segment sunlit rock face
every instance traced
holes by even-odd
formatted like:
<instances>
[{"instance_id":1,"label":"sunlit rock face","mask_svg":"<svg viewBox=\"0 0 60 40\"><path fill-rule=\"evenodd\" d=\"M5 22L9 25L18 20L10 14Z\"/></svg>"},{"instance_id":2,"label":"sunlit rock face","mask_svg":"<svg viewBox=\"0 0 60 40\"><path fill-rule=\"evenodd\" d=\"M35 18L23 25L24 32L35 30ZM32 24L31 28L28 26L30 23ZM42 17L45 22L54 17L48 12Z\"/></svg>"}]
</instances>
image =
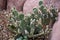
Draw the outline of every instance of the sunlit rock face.
<instances>
[{"instance_id":1,"label":"sunlit rock face","mask_svg":"<svg viewBox=\"0 0 60 40\"><path fill-rule=\"evenodd\" d=\"M41 0L26 0L26 1L23 8L23 12L26 13L31 13L33 10L33 8L37 8L39 5L39 1Z\"/></svg>"},{"instance_id":2,"label":"sunlit rock face","mask_svg":"<svg viewBox=\"0 0 60 40\"><path fill-rule=\"evenodd\" d=\"M6 1L8 0L0 0L0 10L6 9Z\"/></svg>"},{"instance_id":3,"label":"sunlit rock face","mask_svg":"<svg viewBox=\"0 0 60 40\"><path fill-rule=\"evenodd\" d=\"M22 11L23 9L24 2L27 0L6 0L8 1L7 4L7 10L11 10L14 6L18 11Z\"/></svg>"},{"instance_id":4,"label":"sunlit rock face","mask_svg":"<svg viewBox=\"0 0 60 40\"><path fill-rule=\"evenodd\" d=\"M58 21L56 21L54 25L52 31L53 29L52 33L52 37L51 40L60 40L60 13L58 13Z\"/></svg>"}]
</instances>

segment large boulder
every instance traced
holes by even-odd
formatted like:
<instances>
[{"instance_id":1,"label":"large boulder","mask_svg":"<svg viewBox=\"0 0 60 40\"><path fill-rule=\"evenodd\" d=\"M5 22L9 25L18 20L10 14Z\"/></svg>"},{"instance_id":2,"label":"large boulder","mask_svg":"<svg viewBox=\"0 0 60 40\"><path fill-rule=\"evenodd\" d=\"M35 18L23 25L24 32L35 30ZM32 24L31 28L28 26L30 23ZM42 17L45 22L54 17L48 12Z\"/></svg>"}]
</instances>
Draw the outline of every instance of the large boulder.
<instances>
[{"instance_id":1,"label":"large boulder","mask_svg":"<svg viewBox=\"0 0 60 40\"><path fill-rule=\"evenodd\" d=\"M52 36L51 40L60 40L60 13L58 13L58 21L56 21L53 27L52 32Z\"/></svg>"},{"instance_id":2,"label":"large boulder","mask_svg":"<svg viewBox=\"0 0 60 40\"><path fill-rule=\"evenodd\" d=\"M41 0L26 0L26 1L23 8L23 12L26 13L32 13L33 12L33 8L37 8L39 5L39 1Z\"/></svg>"},{"instance_id":3,"label":"large boulder","mask_svg":"<svg viewBox=\"0 0 60 40\"><path fill-rule=\"evenodd\" d=\"M18 11L22 11L23 10L23 6L26 0L8 0L7 5L7 10L11 10L14 6Z\"/></svg>"},{"instance_id":4,"label":"large boulder","mask_svg":"<svg viewBox=\"0 0 60 40\"><path fill-rule=\"evenodd\" d=\"M0 0L0 10L6 9L6 7L7 3L6 5L7 0Z\"/></svg>"}]
</instances>

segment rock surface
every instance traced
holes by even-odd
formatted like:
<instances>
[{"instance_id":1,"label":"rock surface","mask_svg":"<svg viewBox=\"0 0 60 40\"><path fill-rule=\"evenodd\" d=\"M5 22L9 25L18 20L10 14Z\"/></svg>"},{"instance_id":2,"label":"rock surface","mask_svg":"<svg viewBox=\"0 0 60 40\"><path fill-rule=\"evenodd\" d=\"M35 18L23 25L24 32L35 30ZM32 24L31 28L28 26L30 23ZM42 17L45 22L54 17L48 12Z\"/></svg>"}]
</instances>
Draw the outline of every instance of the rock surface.
<instances>
[{"instance_id":1,"label":"rock surface","mask_svg":"<svg viewBox=\"0 0 60 40\"><path fill-rule=\"evenodd\" d=\"M52 3L51 4L51 0L43 0L44 7L45 5L48 9Z\"/></svg>"},{"instance_id":2,"label":"rock surface","mask_svg":"<svg viewBox=\"0 0 60 40\"><path fill-rule=\"evenodd\" d=\"M39 5L39 1L41 0L26 0L25 5L24 3L23 11L24 13L28 13L33 11L33 8L37 8Z\"/></svg>"},{"instance_id":3,"label":"rock surface","mask_svg":"<svg viewBox=\"0 0 60 40\"><path fill-rule=\"evenodd\" d=\"M22 11L23 10L23 6L26 0L8 0L7 5L7 10L11 10L14 6L18 11Z\"/></svg>"},{"instance_id":4,"label":"rock surface","mask_svg":"<svg viewBox=\"0 0 60 40\"><path fill-rule=\"evenodd\" d=\"M8 0L0 0L0 10L6 9L6 1Z\"/></svg>"},{"instance_id":5,"label":"rock surface","mask_svg":"<svg viewBox=\"0 0 60 40\"><path fill-rule=\"evenodd\" d=\"M13 34L9 31L7 23L8 24L9 24L8 21L8 17L7 16L8 12L7 15L5 11L0 11L0 40L9 40L10 36Z\"/></svg>"},{"instance_id":6,"label":"rock surface","mask_svg":"<svg viewBox=\"0 0 60 40\"><path fill-rule=\"evenodd\" d=\"M59 11L60 9L60 0L52 0L52 2L56 9L57 8Z\"/></svg>"},{"instance_id":7,"label":"rock surface","mask_svg":"<svg viewBox=\"0 0 60 40\"><path fill-rule=\"evenodd\" d=\"M60 13L58 13L58 22L57 20L53 27L52 36L51 40L60 40Z\"/></svg>"}]
</instances>

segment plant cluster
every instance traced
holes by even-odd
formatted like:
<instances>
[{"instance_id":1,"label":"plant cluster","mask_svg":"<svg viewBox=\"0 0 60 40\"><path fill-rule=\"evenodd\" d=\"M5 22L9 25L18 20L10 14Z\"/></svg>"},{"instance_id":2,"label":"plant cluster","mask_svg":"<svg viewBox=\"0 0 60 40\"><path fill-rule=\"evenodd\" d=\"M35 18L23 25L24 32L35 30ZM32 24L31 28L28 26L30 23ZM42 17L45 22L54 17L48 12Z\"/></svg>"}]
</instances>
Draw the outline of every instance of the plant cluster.
<instances>
[{"instance_id":1,"label":"plant cluster","mask_svg":"<svg viewBox=\"0 0 60 40\"><path fill-rule=\"evenodd\" d=\"M40 35L44 34L44 35L50 32L50 27L52 27L52 25L56 20L58 15L57 14L56 8L55 10L52 6L51 9L47 9L46 6L45 8L42 1L40 1L39 4L39 8L34 8L33 11L35 13L29 14L26 16L22 13L17 12L16 9L13 9L10 14L9 21L11 23L7 26L10 26L8 28L17 35L15 35L16 37L16 39L23 40L28 40L28 35L33 36L31 35L42 34Z\"/></svg>"}]
</instances>

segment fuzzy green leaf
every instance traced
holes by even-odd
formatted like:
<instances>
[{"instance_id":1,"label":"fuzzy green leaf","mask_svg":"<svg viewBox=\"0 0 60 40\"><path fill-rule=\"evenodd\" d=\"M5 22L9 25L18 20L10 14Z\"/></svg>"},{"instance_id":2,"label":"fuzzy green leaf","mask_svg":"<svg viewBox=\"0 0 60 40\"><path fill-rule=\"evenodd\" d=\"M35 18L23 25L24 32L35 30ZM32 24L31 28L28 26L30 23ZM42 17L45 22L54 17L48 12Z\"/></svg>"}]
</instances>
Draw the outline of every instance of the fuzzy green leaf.
<instances>
[{"instance_id":1,"label":"fuzzy green leaf","mask_svg":"<svg viewBox=\"0 0 60 40\"><path fill-rule=\"evenodd\" d=\"M44 3L41 1L40 0L39 5L42 5Z\"/></svg>"},{"instance_id":2,"label":"fuzzy green leaf","mask_svg":"<svg viewBox=\"0 0 60 40\"><path fill-rule=\"evenodd\" d=\"M20 20L23 20L24 18L24 14L20 14L19 17Z\"/></svg>"}]
</instances>

